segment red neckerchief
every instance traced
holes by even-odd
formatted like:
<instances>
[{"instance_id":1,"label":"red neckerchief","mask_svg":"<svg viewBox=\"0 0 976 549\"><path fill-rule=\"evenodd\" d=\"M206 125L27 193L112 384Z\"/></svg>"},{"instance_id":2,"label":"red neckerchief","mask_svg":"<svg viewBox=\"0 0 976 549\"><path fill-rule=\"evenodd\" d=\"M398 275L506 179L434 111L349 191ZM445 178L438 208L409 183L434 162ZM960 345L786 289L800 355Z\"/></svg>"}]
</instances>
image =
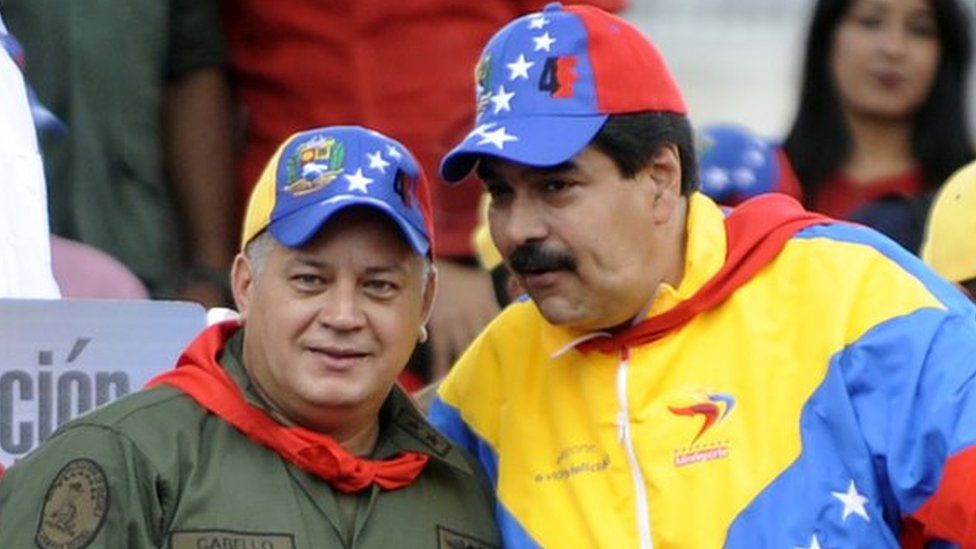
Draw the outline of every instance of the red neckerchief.
<instances>
[{"instance_id":1,"label":"red neckerchief","mask_svg":"<svg viewBox=\"0 0 976 549\"><path fill-rule=\"evenodd\" d=\"M388 460L370 460L353 456L330 437L301 427L289 427L280 424L263 411L246 402L239 388L216 360L226 342L241 326L235 322L225 322L207 328L190 345L179 358L176 368L153 378L146 384L147 388L163 384L168 384L186 393L198 403L258 443L268 447L299 468L321 478L342 492L350 493L362 490L374 483L384 489L393 490L410 485L421 472L430 457L426 454L408 451Z\"/></svg>"},{"instance_id":2,"label":"red neckerchief","mask_svg":"<svg viewBox=\"0 0 976 549\"><path fill-rule=\"evenodd\" d=\"M787 241L798 231L809 226L833 221L828 217L804 210L796 200L783 194L773 193L751 198L736 208L724 219L727 238L727 255L724 265L693 296L666 312L646 319L612 336L591 339L578 344L576 348L584 352L595 350L611 353L659 339L684 325L697 315L719 304L750 279L779 253Z\"/></svg>"}]
</instances>

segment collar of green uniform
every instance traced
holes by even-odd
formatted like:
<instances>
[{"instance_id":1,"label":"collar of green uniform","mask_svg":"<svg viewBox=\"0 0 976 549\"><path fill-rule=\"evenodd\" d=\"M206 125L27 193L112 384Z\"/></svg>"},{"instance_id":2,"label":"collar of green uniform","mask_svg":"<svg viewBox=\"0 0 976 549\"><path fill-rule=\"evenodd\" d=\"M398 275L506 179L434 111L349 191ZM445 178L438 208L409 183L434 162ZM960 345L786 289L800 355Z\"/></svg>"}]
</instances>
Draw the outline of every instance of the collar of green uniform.
<instances>
[{"instance_id":1,"label":"collar of green uniform","mask_svg":"<svg viewBox=\"0 0 976 549\"><path fill-rule=\"evenodd\" d=\"M464 457L462 452L445 437L436 431L423 417L411 400L398 385L394 385L380 411L380 431L376 447L370 458L375 459L387 459L402 451L414 451L426 454L467 474L472 474L471 465ZM218 361L234 382L241 390L245 401L275 417L271 409L260 395L248 376L243 365L243 349L244 329L240 329L228 339Z\"/></svg>"}]
</instances>

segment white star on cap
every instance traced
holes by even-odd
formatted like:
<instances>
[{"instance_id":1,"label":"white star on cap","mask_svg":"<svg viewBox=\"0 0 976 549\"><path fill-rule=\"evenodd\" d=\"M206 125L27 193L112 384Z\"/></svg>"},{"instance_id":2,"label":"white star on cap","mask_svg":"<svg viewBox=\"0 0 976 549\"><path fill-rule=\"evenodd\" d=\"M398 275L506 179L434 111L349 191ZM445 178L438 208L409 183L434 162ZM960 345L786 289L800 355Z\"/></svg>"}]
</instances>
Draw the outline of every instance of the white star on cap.
<instances>
[{"instance_id":1,"label":"white star on cap","mask_svg":"<svg viewBox=\"0 0 976 549\"><path fill-rule=\"evenodd\" d=\"M491 122L489 123L481 124L475 128L466 136L465 141L469 140L475 137L480 137L484 136L486 131L498 124L495 122Z\"/></svg>"},{"instance_id":2,"label":"white star on cap","mask_svg":"<svg viewBox=\"0 0 976 549\"><path fill-rule=\"evenodd\" d=\"M504 89L503 85L499 85L498 91L491 96L490 100L494 107L493 114L499 114L502 110L507 111L511 111L510 100L515 96L515 92L508 92Z\"/></svg>"},{"instance_id":3,"label":"white star on cap","mask_svg":"<svg viewBox=\"0 0 976 549\"><path fill-rule=\"evenodd\" d=\"M499 150L503 149L505 143L511 141L516 141L519 139L515 136L507 133L504 127L500 127L492 132L482 132L482 139L476 143L478 145L491 144L496 146Z\"/></svg>"},{"instance_id":4,"label":"white star on cap","mask_svg":"<svg viewBox=\"0 0 976 549\"><path fill-rule=\"evenodd\" d=\"M845 521L851 514L855 514L870 522L870 519L865 507L869 500L858 492L853 480L851 479L847 492L832 492L830 494L843 503L843 510L842 521Z\"/></svg>"},{"instance_id":5,"label":"white star on cap","mask_svg":"<svg viewBox=\"0 0 976 549\"><path fill-rule=\"evenodd\" d=\"M814 534L808 547L796 547L793 549L821 549L819 541L816 535Z\"/></svg>"},{"instance_id":6,"label":"white star on cap","mask_svg":"<svg viewBox=\"0 0 976 549\"><path fill-rule=\"evenodd\" d=\"M519 58L515 62L506 64L510 72L509 80L514 80L518 78L522 78L529 79L528 71L535 63L526 60L524 54L520 54Z\"/></svg>"},{"instance_id":7,"label":"white star on cap","mask_svg":"<svg viewBox=\"0 0 976 549\"><path fill-rule=\"evenodd\" d=\"M343 176L349 182L348 189L350 191L359 191L365 194L369 194L368 187L369 184L373 183L373 179L368 178L363 175L362 168L358 168L356 172L352 174L347 174Z\"/></svg>"},{"instance_id":8,"label":"white star on cap","mask_svg":"<svg viewBox=\"0 0 976 549\"><path fill-rule=\"evenodd\" d=\"M382 157L381 151L377 150L372 153L367 153L368 160L370 169L376 169L385 175L385 169L391 164Z\"/></svg>"},{"instance_id":9,"label":"white star on cap","mask_svg":"<svg viewBox=\"0 0 976 549\"><path fill-rule=\"evenodd\" d=\"M556 39L550 36L548 32L547 32L542 35L534 37L532 38L535 44L534 51L538 51L543 50L549 52L553 43L556 42Z\"/></svg>"},{"instance_id":10,"label":"white star on cap","mask_svg":"<svg viewBox=\"0 0 976 549\"><path fill-rule=\"evenodd\" d=\"M387 145L387 154L393 158L397 160L402 159L402 154L392 145Z\"/></svg>"},{"instance_id":11,"label":"white star on cap","mask_svg":"<svg viewBox=\"0 0 976 549\"><path fill-rule=\"evenodd\" d=\"M529 29L541 29L547 25L550 21L543 16L545 15L539 14L532 17L529 22Z\"/></svg>"}]
</instances>

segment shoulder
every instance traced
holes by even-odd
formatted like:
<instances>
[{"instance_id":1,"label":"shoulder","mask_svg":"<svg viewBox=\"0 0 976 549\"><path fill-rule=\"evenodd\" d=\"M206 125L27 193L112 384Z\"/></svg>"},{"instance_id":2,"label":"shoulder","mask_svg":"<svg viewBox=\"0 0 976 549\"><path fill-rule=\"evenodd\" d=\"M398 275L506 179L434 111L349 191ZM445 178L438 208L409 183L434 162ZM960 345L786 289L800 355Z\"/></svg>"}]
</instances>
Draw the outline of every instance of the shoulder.
<instances>
[{"instance_id":1,"label":"shoulder","mask_svg":"<svg viewBox=\"0 0 976 549\"><path fill-rule=\"evenodd\" d=\"M60 463L71 457L98 456L98 460L110 467L131 468L134 463L156 472L167 468L164 464L175 459L177 443L194 445L192 441L200 438L203 423L209 414L185 394L169 387L159 387L133 393L64 424L46 441L28 455L23 464Z\"/></svg>"},{"instance_id":2,"label":"shoulder","mask_svg":"<svg viewBox=\"0 0 976 549\"><path fill-rule=\"evenodd\" d=\"M768 306L797 310L803 326L827 328L843 339L838 344L855 350L870 342L876 347L881 340L893 356L906 347L909 339L924 349L936 340L948 337L948 333L942 329L946 322L960 325L951 332L964 333L976 318L972 306L958 290L931 270L915 256L888 238L871 229L851 223L839 222L809 227L798 232L786 245L765 277L758 280L756 286L774 288L765 295L775 297Z\"/></svg>"},{"instance_id":3,"label":"shoulder","mask_svg":"<svg viewBox=\"0 0 976 549\"><path fill-rule=\"evenodd\" d=\"M936 274L917 257L891 239L872 229L850 222L835 222L828 224L811 226L800 231L787 243L778 262L804 267L809 269L805 279L819 278L825 284L855 284L862 296L881 295L888 294L888 299L911 301L917 306L928 306L953 311L968 310L968 306L958 291ZM827 275L835 275L828 279Z\"/></svg>"},{"instance_id":4,"label":"shoulder","mask_svg":"<svg viewBox=\"0 0 976 549\"><path fill-rule=\"evenodd\" d=\"M540 352L545 322L535 305L525 297L510 304L497 316L486 327L463 353L442 383L439 392L442 399L450 403L484 397L501 391L504 386L515 382L512 378L524 370L520 365Z\"/></svg>"},{"instance_id":5,"label":"shoulder","mask_svg":"<svg viewBox=\"0 0 976 549\"><path fill-rule=\"evenodd\" d=\"M145 436L145 430L179 430L202 419L207 415L207 411L194 402L191 397L176 389L165 385L133 393L94 410L64 425L55 435L83 427L100 428L138 438Z\"/></svg>"}]
</instances>

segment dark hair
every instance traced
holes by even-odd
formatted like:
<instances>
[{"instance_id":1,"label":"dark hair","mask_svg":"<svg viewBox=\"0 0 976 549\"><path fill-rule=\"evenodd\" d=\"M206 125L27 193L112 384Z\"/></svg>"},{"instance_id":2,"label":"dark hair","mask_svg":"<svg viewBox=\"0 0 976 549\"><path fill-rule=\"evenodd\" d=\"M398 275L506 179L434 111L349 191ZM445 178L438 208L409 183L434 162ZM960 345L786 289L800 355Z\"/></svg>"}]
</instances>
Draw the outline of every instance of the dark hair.
<instances>
[{"instance_id":1,"label":"dark hair","mask_svg":"<svg viewBox=\"0 0 976 549\"><path fill-rule=\"evenodd\" d=\"M622 176L628 178L633 177L650 162L653 155L666 143L674 143L678 148L682 174L681 194L688 195L697 188L697 169L691 124L686 116L668 112L645 112L634 114L611 115L590 144L612 159Z\"/></svg>"},{"instance_id":2,"label":"dark hair","mask_svg":"<svg viewBox=\"0 0 976 549\"><path fill-rule=\"evenodd\" d=\"M962 281L958 283L962 288L967 293L969 298L976 304L976 278L970 278L970 279Z\"/></svg>"},{"instance_id":3,"label":"dark hair","mask_svg":"<svg viewBox=\"0 0 976 549\"><path fill-rule=\"evenodd\" d=\"M853 0L818 0L814 11L807 40L800 99L796 117L783 145L809 202L825 179L831 175L848 156L851 138L843 117L829 65L830 53L837 27L850 8ZM929 94L915 115L911 146L912 152L920 167L926 189L935 189L953 172L975 156L967 129L966 103L964 95L971 54L971 41L968 12L955 0L931 0L941 48L939 66Z\"/></svg>"}]
</instances>

